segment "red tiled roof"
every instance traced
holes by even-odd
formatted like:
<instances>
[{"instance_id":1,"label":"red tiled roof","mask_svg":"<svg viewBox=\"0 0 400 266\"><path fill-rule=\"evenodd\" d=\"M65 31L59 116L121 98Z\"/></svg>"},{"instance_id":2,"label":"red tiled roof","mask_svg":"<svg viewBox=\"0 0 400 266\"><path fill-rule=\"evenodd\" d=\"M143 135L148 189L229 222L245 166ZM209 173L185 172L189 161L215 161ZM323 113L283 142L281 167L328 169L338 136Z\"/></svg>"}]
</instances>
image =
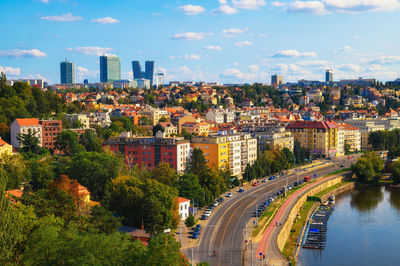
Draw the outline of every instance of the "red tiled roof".
<instances>
[{"instance_id":1,"label":"red tiled roof","mask_svg":"<svg viewBox=\"0 0 400 266\"><path fill-rule=\"evenodd\" d=\"M5 191L7 196L10 195L11 195L18 198L22 196L23 195L23 191L19 189L13 189L15 190L11 190Z\"/></svg>"},{"instance_id":2,"label":"red tiled roof","mask_svg":"<svg viewBox=\"0 0 400 266\"><path fill-rule=\"evenodd\" d=\"M318 129L322 129L337 128L337 124L335 122L329 121L298 121L288 125L288 129L307 128Z\"/></svg>"},{"instance_id":3,"label":"red tiled roof","mask_svg":"<svg viewBox=\"0 0 400 266\"><path fill-rule=\"evenodd\" d=\"M38 118L20 118L16 119L17 123L21 126L40 126Z\"/></svg>"},{"instance_id":4,"label":"red tiled roof","mask_svg":"<svg viewBox=\"0 0 400 266\"><path fill-rule=\"evenodd\" d=\"M191 201L189 199L181 198L183 197L178 197L178 203L181 203Z\"/></svg>"},{"instance_id":5,"label":"red tiled roof","mask_svg":"<svg viewBox=\"0 0 400 266\"><path fill-rule=\"evenodd\" d=\"M4 146L5 145L11 145L9 144L2 139L1 138L0 136L0 147Z\"/></svg>"}]
</instances>

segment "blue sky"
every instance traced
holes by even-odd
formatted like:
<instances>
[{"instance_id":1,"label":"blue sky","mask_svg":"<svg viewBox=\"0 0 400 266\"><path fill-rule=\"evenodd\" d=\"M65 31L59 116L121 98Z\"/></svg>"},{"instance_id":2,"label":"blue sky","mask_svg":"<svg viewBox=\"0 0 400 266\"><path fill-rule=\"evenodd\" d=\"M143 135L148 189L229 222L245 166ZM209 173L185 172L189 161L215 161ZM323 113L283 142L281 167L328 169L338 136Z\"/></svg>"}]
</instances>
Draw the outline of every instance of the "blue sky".
<instances>
[{"instance_id":1,"label":"blue sky","mask_svg":"<svg viewBox=\"0 0 400 266\"><path fill-rule=\"evenodd\" d=\"M131 60L155 60L158 70L165 73L167 80L196 80L225 82L270 82L270 74L283 74L286 82L301 79L323 80L325 68L334 69L334 79L365 77L373 77L383 81L400 78L400 36L397 31L400 24L400 2L396 0L327 0L299 1L237 0L113 0L0 0L0 26L3 35L0 45L0 71L5 71L10 78L43 78L52 83L59 83L59 62L65 58L75 62L78 82L86 78L91 82L99 81L99 55L105 53L114 54L121 57L122 78L132 78Z\"/></svg>"}]
</instances>

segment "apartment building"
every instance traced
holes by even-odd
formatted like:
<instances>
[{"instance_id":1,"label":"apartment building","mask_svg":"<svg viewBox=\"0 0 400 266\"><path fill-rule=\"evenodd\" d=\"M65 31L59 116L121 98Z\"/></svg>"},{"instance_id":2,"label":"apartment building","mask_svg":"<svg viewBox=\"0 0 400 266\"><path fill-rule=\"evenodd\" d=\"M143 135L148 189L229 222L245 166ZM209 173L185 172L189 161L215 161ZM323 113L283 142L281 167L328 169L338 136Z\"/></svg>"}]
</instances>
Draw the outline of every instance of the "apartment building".
<instances>
[{"instance_id":1,"label":"apartment building","mask_svg":"<svg viewBox=\"0 0 400 266\"><path fill-rule=\"evenodd\" d=\"M174 136L172 135L177 135L177 127L175 126L170 122L160 122L159 125L161 125L161 126L164 130L164 135L167 137Z\"/></svg>"},{"instance_id":2,"label":"apartment building","mask_svg":"<svg viewBox=\"0 0 400 266\"><path fill-rule=\"evenodd\" d=\"M247 165L248 164L253 165L257 158L257 145L258 141L256 138L252 138L250 134L245 134L240 136L242 140L241 143L241 171L243 174Z\"/></svg>"},{"instance_id":3,"label":"apartment building","mask_svg":"<svg viewBox=\"0 0 400 266\"><path fill-rule=\"evenodd\" d=\"M287 129L293 134L294 140L298 140L300 142L301 146L311 151L314 156L327 157L333 157L338 156L338 147L339 146L338 139L338 124L334 122L328 121L298 121L288 125Z\"/></svg>"},{"instance_id":4,"label":"apartment building","mask_svg":"<svg viewBox=\"0 0 400 266\"><path fill-rule=\"evenodd\" d=\"M242 148L241 150L242 142L241 137L238 133L233 135L227 135L226 137L229 144L229 164L230 170L233 176L240 176L241 174L241 160Z\"/></svg>"},{"instance_id":5,"label":"apartment building","mask_svg":"<svg viewBox=\"0 0 400 266\"><path fill-rule=\"evenodd\" d=\"M82 125L82 128L89 128L90 126L90 118L85 114L66 114L65 117L69 122L71 126L78 122Z\"/></svg>"},{"instance_id":6,"label":"apartment building","mask_svg":"<svg viewBox=\"0 0 400 266\"><path fill-rule=\"evenodd\" d=\"M384 130L387 128L389 128L390 122L382 121L377 122L379 123L375 123L379 120L352 119L348 119L344 121L345 123L353 126L358 128L360 133L360 149L363 150L370 150L372 147L369 143L368 141L370 133L375 131Z\"/></svg>"},{"instance_id":7,"label":"apartment building","mask_svg":"<svg viewBox=\"0 0 400 266\"><path fill-rule=\"evenodd\" d=\"M208 136L209 132L210 126L208 123L204 122L187 122L181 125L181 129L186 131L188 133L193 134L199 136Z\"/></svg>"},{"instance_id":8,"label":"apartment building","mask_svg":"<svg viewBox=\"0 0 400 266\"><path fill-rule=\"evenodd\" d=\"M351 152L360 151L361 149L361 134L360 129L356 127L345 123L340 123L339 126L339 135L343 135L342 139L342 142L339 136L339 140L338 153L340 154L344 154L345 152L345 144L349 144L349 151Z\"/></svg>"},{"instance_id":9,"label":"apartment building","mask_svg":"<svg viewBox=\"0 0 400 266\"><path fill-rule=\"evenodd\" d=\"M42 126L42 147L44 147L50 150L55 150L55 143L58 136L62 131L62 121L60 120L40 120L39 122Z\"/></svg>"},{"instance_id":10,"label":"apartment building","mask_svg":"<svg viewBox=\"0 0 400 266\"><path fill-rule=\"evenodd\" d=\"M26 134L30 131L35 134L33 135L39 139L39 146L42 146L42 126L39 122L39 119L35 118L16 118L11 125L11 144L14 148L18 148L22 147L22 145L18 139L18 135L21 134Z\"/></svg>"},{"instance_id":11,"label":"apartment building","mask_svg":"<svg viewBox=\"0 0 400 266\"><path fill-rule=\"evenodd\" d=\"M229 166L229 144L227 140L226 136L210 136L206 137L193 137L191 141L191 147L194 149L202 149L203 153L209 167L215 167L222 170Z\"/></svg>"},{"instance_id":12,"label":"apartment building","mask_svg":"<svg viewBox=\"0 0 400 266\"><path fill-rule=\"evenodd\" d=\"M206 119L212 121L216 122L218 124L226 123L230 123L234 121L235 117L235 113L231 111L225 110L209 110L206 115Z\"/></svg>"},{"instance_id":13,"label":"apartment building","mask_svg":"<svg viewBox=\"0 0 400 266\"><path fill-rule=\"evenodd\" d=\"M289 131L285 131L281 132L257 132L253 134L257 138L258 142L258 147L260 151L263 151L267 146L271 149L273 149L280 150L284 148L288 148L289 150L293 151L294 145L294 139L291 132Z\"/></svg>"},{"instance_id":14,"label":"apartment building","mask_svg":"<svg viewBox=\"0 0 400 266\"><path fill-rule=\"evenodd\" d=\"M171 137L167 138L161 137L132 137L129 136L125 137L112 137L103 143L103 146L109 147L110 150L116 153L124 154L125 162L128 166L132 167L136 165L142 169L152 169L158 166L162 162L168 163L170 167L174 169L178 172L182 172L185 171L187 162L190 157L190 142L181 137Z\"/></svg>"},{"instance_id":15,"label":"apartment building","mask_svg":"<svg viewBox=\"0 0 400 266\"><path fill-rule=\"evenodd\" d=\"M168 120L170 117L170 116L166 110L150 107L147 108L141 111L141 115L146 116L147 116L152 123L153 126L159 123L159 120L163 117L167 118Z\"/></svg>"}]
</instances>

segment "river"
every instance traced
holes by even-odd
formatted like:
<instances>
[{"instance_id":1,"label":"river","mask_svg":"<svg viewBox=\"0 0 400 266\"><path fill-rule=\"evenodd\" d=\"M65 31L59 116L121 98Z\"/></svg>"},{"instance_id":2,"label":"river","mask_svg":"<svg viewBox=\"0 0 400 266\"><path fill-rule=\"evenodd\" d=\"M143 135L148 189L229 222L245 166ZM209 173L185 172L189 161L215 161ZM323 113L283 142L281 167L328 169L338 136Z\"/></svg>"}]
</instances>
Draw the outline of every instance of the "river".
<instances>
[{"instance_id":1,"label":"river","mask_svg":"<svg viewBox=\"0 0 400 266\"><path fill-rule=\"evenodd\" d=\"M312 266L333 265L338 266L375 265L400 265L400 188L386 188L382 186L358 186L353 192L344 194L336 197L336 201L335 210L329 219L327 229L326 246L325 250L319 250L301 249L299 256L299 260L298 265L305 266Z\"/></svg>"}]
</instances>

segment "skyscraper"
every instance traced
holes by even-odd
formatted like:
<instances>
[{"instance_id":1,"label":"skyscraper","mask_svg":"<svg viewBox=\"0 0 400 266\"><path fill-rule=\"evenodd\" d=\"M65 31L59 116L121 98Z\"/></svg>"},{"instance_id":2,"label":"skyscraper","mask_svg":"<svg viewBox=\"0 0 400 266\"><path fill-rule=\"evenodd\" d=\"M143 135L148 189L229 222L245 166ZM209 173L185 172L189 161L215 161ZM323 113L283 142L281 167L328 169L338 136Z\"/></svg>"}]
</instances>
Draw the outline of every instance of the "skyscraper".
<instances>
[{"instance_id":1,"label":"skyscraper","mask_svg":"<svg viewBox=\"0 0 400 266\"><path fill-rule=\"evenodd\" d=\"M325 75L326 73L325 77L326 79L326 83L329 83L333 81L333 70L331 69L327 69Z\"/></svg>"},{"instance_id":2,"label":"skyscraper","mask_svg":"<svg viewBox=\"0 0 400 266\"><path fill-rule=\"evenodd\" d=\"M112 82L121 79L121 75L120 58L114 55L102 55L104 56L100 56L100 82Z\"/></svg>"},{"instance_id":3,"label":"skyscraper","mask_svg":"<svg viewBox=\"0 0 400 266\"><path fill-rule=\"evenodd\" d=\"M275 86L279 86L279 85L283 84L284 80L284 77L282 76L276 75L272 75L271 78L271 85Z\"/></svg>"},{"instance_id":4,"label":"skyscraper","mask_svg":"<svg viewBox=\"0 0 400 266\"><path fill-rule=\"evenodd\" d=\"M153 86L154 68L154 64L155 65L154 61L146 61L145 64L145 78L150 80L150 86Z\"/></svg>"},{"instance_id":5,"label":"skyscraper","mask_svg":"<svg viewBox=\"0 0 400 266\"><path fill-rule=\"evenodd\" d=\"M136 79L140 79L142 78L150 80L150 86L153 86L154 70L155 62L153 61L146 61L145 64L145 71L143 72L139 61L132 61L133 78Z\"/></svg>"},{"instance_id":6,"label":"skyscraper","mask_svg":"<svg viewBox=\"0 0 400 266\"><path fill-rule=\"evenodd\" d=\"M65 61L62 61L60 64L60 83L63 84L75 84L75 65L73 62L69 62L66 57Z\"/></svg>"},{"instance_id":7,"label":"skyscraper","mask_svg":"<svg viewBox=\"0 0 400 266\"><path fill-rule=\"evenodd\" d=\"M135 79L139 79L144 78L142 71L141 66L139 61L132 61L133 78Z\"/></svg>"}]
</instances>

